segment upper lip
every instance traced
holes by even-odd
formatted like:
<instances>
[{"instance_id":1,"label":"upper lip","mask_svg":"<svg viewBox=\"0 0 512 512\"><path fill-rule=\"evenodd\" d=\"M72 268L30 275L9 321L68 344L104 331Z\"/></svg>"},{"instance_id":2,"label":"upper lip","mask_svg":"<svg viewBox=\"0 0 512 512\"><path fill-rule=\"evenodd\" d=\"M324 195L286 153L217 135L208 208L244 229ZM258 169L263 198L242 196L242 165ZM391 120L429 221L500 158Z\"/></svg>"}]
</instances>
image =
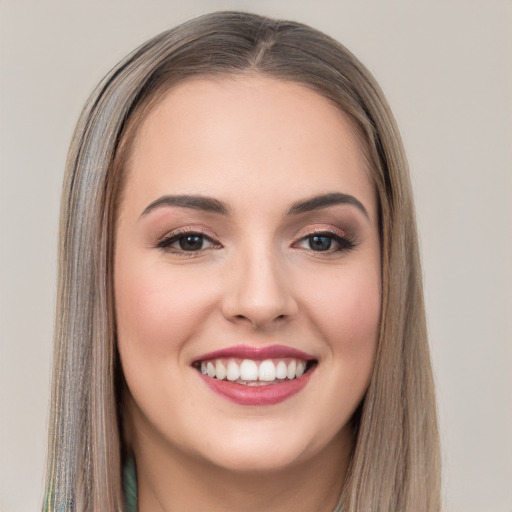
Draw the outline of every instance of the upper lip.
<instances>
[{"instance_id":1,"label":"upper lip","mask_svg":"<svg viewBox=\"0 0 512 512\"><path fill-rule=\"evenodd\" d=\"M258 360L284 358L294 358L306 361L317 359L312 355L288 346L280 345L273 345L261 347L246 345L238 345L210 352L202 355L194 359L192 363L208 360L224 358L236 358Z\"/></svg>"}]
</instances>

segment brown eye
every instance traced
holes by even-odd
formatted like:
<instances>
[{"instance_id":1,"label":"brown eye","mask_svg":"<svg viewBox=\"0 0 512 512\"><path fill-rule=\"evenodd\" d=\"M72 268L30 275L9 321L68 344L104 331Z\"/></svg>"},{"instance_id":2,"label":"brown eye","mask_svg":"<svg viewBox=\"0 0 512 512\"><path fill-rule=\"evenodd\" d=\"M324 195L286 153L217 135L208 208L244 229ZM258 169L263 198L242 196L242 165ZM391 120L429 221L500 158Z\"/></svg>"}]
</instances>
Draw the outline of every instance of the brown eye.
<instances>
[{"instance_id":1,"label":"brown eye","mask_svg":"<svg viewBox=\"0 0 512 512\"><path fill-rule=\"evenodd\" d=\"M179 248L185 251L197 251L203 249L204 239L204 235L192 234L190 235L183 236L178 239Z\"/></svg>"},{"instance_id":2,"label":"brown eye","mask_svg":"<svg viewBox=\"0 0 512 512\"><path fill-rule=\"evenodd\" d=\"M182 253L189 253L198 252L210 248L219 246L220 245L209 237L201 233L195 232L178 233L172 234L158 243L157 247L166 251L179 254Z\"/></svg>"}]
</instances>

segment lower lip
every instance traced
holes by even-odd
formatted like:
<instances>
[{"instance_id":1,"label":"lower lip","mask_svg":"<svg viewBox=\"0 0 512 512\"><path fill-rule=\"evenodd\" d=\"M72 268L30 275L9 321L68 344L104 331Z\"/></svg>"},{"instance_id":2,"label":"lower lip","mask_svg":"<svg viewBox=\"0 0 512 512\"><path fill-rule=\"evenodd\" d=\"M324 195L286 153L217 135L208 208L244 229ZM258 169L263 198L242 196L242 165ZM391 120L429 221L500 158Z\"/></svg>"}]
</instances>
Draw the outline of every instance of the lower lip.
<instances>
[{"instance_id":1,"label":"lower lip","mask_svg":"<svg viewBox=\"0 0 512 512\"><path fill-rule=\"evenodd\" d=\"M198 374L210 389L224 398L239 405L253 406L270 405L277 404L284 401L298 393L306 386L315 368L312 368L302 376L292 380L276 384L272 384L256 386L249 386L228 381L215 379L199 373Z\"/></svg>"}]
</instances>

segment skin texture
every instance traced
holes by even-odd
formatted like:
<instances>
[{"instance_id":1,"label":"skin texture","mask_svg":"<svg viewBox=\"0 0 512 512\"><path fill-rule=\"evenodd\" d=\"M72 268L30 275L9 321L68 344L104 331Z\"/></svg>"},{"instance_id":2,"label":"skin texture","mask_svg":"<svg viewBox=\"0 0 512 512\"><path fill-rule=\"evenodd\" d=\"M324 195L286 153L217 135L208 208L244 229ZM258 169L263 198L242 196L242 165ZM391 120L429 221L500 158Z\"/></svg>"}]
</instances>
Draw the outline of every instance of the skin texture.
<instances>
[{"instance_id":1,"label":"skin texture","mask_svg":"<svg viewBox=\"0 0 512 512\"><path fill-rule=\"evenodd\" d=\"M380 309L380 254L377 205L358 138L347 117L318 94L302 86L264 77L244 75L232 78L192 80L171 89L143 123L136 138L127 168L126 185L120 206L115 247L115 292L119 351L128 388L124 414L138 469L140 511L228 511L277 510L332 511L339 497L349 458L352 432L349 422L367 387L376 350ZM205 353L241 344L260 347L276 344L289 346L313 355L319 362L306 386L297 394L276 405L244 406L229 401L210 390L190 362ZM144 215L147 206L164 195L208 196L227 204L228 215L182 207L160 205ZM353 204L339 204L291 216L288 211L294 203L327 193L350 194L363 204L367 214ZM161 242L177 232L202 232L206 237L200 250L183 252L177 240L163 249ZM354 246L351 250L332 239L329 252L312 250L307 237L315 232L346 236Z\"/></svg>"}]
</instances>

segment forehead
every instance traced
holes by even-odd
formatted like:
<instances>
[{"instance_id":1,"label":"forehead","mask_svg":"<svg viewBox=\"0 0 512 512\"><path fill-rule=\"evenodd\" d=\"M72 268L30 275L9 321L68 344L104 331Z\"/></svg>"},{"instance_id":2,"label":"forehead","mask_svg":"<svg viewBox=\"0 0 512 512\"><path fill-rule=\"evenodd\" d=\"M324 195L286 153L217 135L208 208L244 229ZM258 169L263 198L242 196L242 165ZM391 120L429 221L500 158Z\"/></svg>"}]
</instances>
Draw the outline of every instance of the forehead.
<instances>
[{"instance_id":1,"label":"forehead","mask_svg":"<svg viewBox=\"0 0 512 512\"><path fill-rule=\"evenodd\" d=\"M134 139L126 169L128 189L136 190L138 196L145 196L146 201L154 200L156 195L166 193L189 193L220 196L229 201L231 192L233 197L280 190L279 198L293 202L297 196L329 192L334 188L347 188L339 191L365 196L369 202L373 203L373 188L369 180L364 152L357 130L350 119L323 96L300 84L259 76L236 75L227 77L194 79L179 84L167 92L142 122ZM368 209L371 214L374 204L368 204Z\"/></svg>"}]
</instances>

